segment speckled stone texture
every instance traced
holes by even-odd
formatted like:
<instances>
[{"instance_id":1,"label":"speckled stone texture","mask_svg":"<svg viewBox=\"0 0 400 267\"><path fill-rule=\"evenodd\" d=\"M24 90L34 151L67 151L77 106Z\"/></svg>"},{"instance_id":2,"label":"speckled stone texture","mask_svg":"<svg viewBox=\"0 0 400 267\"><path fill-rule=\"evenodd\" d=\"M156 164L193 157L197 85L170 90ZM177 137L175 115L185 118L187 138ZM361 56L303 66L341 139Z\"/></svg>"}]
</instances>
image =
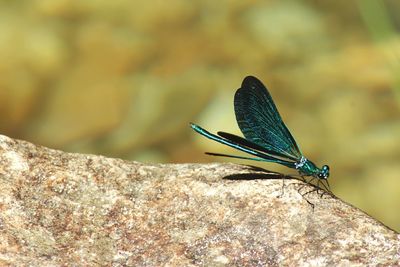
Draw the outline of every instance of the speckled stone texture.
<instances>
[{"instance_id":1,"label":"speckled stone texture","mask_svg":"<svg viewBox=\"0 0 400 267\"><path fill-rule=\"evenodd\" d=\"M364 265L400 265L400 236L366 214L334 197L327 195L321 197L313 192L304 197L299 194L312 188L298 180L286 179L283 192L281 175L233 164L143 164L98 156L67 153L0 136L0 265L63 266L91 266L95 265L122 266L249 266L346 266L355 264ZM316 205L313 210L306 199Z\"/></svg>"}]
</instances>

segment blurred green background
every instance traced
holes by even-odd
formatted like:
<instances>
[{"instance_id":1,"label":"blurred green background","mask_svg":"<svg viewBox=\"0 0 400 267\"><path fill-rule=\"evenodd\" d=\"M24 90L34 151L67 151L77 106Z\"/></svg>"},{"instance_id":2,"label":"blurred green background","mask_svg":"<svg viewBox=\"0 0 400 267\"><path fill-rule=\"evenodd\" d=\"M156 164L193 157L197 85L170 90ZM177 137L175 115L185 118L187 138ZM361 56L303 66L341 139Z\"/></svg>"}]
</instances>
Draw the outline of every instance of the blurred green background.
<instances>
[{"instance_id":1,"label":"blurred green background","mask_svg":"<svg viewBox=\"0 0 400 267\"><path fill-rule=\"evenodd\" d=\"M204 156L203 151L238 154L228 148L195 134L187 124L192 121L211 131L221 130L239 134L234 115L233 97L243 78L249 74L257 76L268 86L282 116L306 156L319 165L329 164L331 168L330 182L333 192L342 199L360 208L394 229L400 231L400 67L400 1L361 0L357 1L193 1L181 0L159 1L76 1L62 0L10 1L2 0L0 6L0 132L9 136L68 151L100 154L145 162L197 162L222 161L226 159ZM271 164L262 164L264 168L289 173L295 171ZM236 161L246 165L254 162Z\"/></svg>"}]
</instances>

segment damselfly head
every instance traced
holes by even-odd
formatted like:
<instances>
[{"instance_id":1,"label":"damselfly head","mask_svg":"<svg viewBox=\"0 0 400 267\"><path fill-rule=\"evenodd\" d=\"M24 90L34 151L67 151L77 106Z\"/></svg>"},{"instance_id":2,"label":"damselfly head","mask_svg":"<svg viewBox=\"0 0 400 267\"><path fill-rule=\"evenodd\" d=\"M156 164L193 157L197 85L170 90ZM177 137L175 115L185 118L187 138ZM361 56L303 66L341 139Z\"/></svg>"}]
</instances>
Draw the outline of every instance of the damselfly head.
<instances>
[{"instance_id":1,"label":"damselfly head","mask_svg":"<svg viewBox=\"0 0 400 267\"><path fill-rule=\"evenodd\" d=\"M329 167L328 165L324 165L321 170L318 174L318 178L322 179L326 179L324 180L328 179L329 175Z\"/></svg>"}]
</instances>

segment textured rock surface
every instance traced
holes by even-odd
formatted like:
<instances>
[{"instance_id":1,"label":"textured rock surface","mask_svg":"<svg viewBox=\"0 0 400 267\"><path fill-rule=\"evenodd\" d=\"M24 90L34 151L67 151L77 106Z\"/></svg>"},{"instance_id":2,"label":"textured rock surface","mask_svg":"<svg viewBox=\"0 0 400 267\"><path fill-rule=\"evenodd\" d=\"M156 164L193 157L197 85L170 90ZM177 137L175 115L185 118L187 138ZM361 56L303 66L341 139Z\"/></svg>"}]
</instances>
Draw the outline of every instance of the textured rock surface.
<instances>
[{"instance_id":1,"label":"textured rock surface","mask_svg":"<svg viewBox=\"0 0 400 267\"><path fill-rule=\"evenodd\" d=\"M282 197L282 181L277 174L263 172L248 167L230 164L211 164L149 165L98 156L66 153L34 145L29 143L0 136L0 265L115 265L159 266L166 263L175 266L203 265L208 266L318 265L322 265L379 264L392 265L399 264L400 236L396 233L357 209L333 197L326 195L322 198L313 192L305 197L315 205L314 211L299 192L300 180L286 180ZM301 191L311 189L306 185Z\"/></svg>"}]
</instances>

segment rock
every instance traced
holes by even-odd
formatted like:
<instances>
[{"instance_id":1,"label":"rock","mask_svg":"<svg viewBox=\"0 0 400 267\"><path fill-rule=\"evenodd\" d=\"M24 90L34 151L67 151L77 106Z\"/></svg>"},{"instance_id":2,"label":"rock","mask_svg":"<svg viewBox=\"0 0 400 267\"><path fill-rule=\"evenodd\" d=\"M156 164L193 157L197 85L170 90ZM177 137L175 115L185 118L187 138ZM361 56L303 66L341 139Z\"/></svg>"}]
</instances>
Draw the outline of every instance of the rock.
<instances>
[{"instance_id":1,"label":"rock","mask_svg":"<svg viewBox=\"0 0 400 267\"><path fill-rule=\"evenodd\" d=\"M314 188L295 179L286 179L283 187L282 175L250 167L231 164L144 164L99 156L67 153L0 136L0 265L35 266L91 266L95 265L132 266L243 266L307 266L390 265L400 264L400 235L356 208L329 194L322 195L315 193L300 195Z\"/></svg>"}]
</instances>

